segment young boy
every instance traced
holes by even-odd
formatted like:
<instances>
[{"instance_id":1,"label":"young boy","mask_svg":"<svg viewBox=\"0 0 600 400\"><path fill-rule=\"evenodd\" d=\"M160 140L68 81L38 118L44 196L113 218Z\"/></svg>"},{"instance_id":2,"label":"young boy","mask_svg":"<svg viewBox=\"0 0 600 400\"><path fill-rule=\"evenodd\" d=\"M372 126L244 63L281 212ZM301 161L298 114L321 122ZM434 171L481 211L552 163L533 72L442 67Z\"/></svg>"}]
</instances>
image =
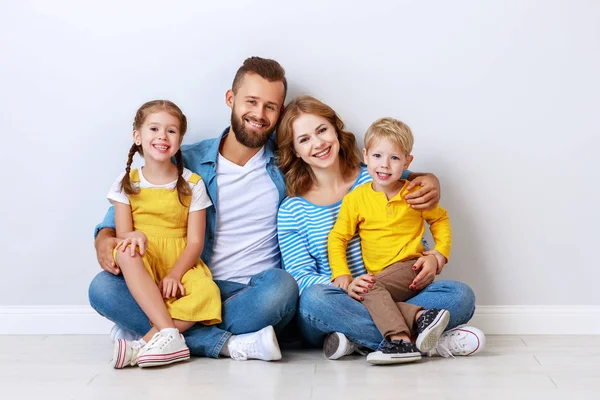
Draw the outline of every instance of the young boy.
<instances>
[{"instance_id":1,"label":"young boy","mask_svg":"<svg viewBox=\"0 0 600 400\"><path fill-rule=\"evenodd\" d=\"M429 224L435 243L435 250L441 260L448 261L451 245L451 230L446 211L439 206L427 211L413 210L405 200L409 181L401 180L402 172L406 170L413 159L411 153L414 140L410 128L400 121L389 118L383 118L374 122L369 128L365 136L364 160L369 174L374 180L357 188L345 196L336 222L328 237L328 252L334 285L347 289L351 279L346 258L346 246L358 228L365 267L369 273L374 274L375 281L363 296L363 303L369 311L375 324L387 343L368 355L367 361L374 364L404 363L421 359L421 352L426 353L434 347L449 322L450 313L446 310L434 309L428 310L403 302L415 296L419 292L409 289L420 267L434 272L442 268L435 255L423 256L422 238L424 231L424 220ZM410 339L417 333L416 344Z\"/></svg>"}]
</instances>

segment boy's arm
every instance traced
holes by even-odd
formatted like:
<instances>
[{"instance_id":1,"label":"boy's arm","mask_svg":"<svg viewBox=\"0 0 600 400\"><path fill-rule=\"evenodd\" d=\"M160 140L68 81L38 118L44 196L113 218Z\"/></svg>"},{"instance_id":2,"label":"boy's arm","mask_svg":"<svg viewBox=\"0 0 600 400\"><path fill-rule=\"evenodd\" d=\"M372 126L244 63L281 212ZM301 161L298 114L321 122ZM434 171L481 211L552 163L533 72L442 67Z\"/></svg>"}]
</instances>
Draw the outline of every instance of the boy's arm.
<instances>
[{"instance_id":1,"label":"boy's arm","mask_svg":"<svg viewBox=\"0 0 600 400\"><path fill-rule=\"evenodd\" d=\"M438 204L434 209L422 212L423 217L430 226L430 230L435 243L434 250L440 253L448 260L450 255L452 240L452 235L451 231L450 220L445 209L441 208Z\"/></svg>"},{"instance_id":2,"label":"boy's arm","mask_svg":"<svg viewBox=\"0 0 600 400\"><path fill-rule=\"evenodd\" d=\"M358 211L351 200L350 196L345 196L343 201L335 224L328 236L328 255L331 272L332 273L331 280L334 280L338 277L344 275L351 275L346 258L346 254L348 242L354 235L356 231L356 227L358 220Z\"/></svg>"}]
</instances>

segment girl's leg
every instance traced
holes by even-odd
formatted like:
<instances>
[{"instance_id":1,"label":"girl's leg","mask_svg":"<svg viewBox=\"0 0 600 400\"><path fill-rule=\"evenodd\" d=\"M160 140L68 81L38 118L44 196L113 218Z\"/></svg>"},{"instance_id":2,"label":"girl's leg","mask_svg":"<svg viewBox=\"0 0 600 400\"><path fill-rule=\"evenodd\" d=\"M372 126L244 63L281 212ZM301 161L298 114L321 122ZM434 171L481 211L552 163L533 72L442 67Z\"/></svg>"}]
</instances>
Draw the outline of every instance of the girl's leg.
<instances>
[{"instance_id":1,"label":"girl's leg","mask_svg":"<svg viewBox=\"0 0 600 400\"><path fill-rule=\"evenodd\" d=\"M129 252L123 252L119 251L116 258L125 279L128 288L134 298L156 328L152 328L144 337L144 341L151 337L156 331L156 329L161 330L165 328L175 328L173 321L165 305L161 294L155 282L145 268L141 257L137 252L132 257Z\"/></svg>"}]
</instances>

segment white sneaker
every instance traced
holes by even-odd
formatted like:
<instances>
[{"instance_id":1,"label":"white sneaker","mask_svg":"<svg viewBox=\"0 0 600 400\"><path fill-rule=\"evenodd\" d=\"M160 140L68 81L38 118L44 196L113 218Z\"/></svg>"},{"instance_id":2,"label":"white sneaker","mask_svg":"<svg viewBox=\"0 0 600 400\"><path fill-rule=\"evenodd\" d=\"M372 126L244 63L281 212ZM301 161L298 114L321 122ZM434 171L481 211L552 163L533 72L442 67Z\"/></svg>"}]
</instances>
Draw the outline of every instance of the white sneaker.
<instances>
[{"instance_id":1,"label":"white sneaker","mask_svg":"<svg viewBox=\"0 0 600 400\"><path fill-rule=\"evenodd\" d=\"M326 358L332 360L336 360L344 356L352 354L356 351L358 346L353 342L348 339L343 333L337 332L333 332L328 334L325 338L323 348L323 352Z\"/></svg>"},{"instance_id":2,"label":"white sneaker","mask_svg":"<svg viewBox=\"0 0 600 400\"><path fill-rule=\"evenodd\" d=\"M257 359L266 361L279 360L282 358L281 353L274 330L272 326L268 326L256 332L245 334L236 335L229 340L228 347L229 352L232 359L241 361L249 359Z\"/></svg>"},{"instance_id":3,"label":"white sneaker","mask_svg":"<svg viewBox=\"0 0 600 400\"><path fill-rule=\"evenodd\" d=\"M122 339L129 341L135 341L140 339L142 337L135 333L120 327L116 323L111 329L109 335L112 342L115 342Z\"/></svg>"},{"instance_id":4,"label":"white sneaker","mask_svg":"<svg viewBox=\"0 0 600 400\"><path fill-rule=\"evenodd\" d=\"M128 366L133 366L137 365L139 353L144 344L137 341L127 341L123 339L119 339L114 342L113 358L110 364L116 369L121 369Z\"/></svg>"},{"instance_id":5,"label":"white sneaker","mask_svg":"<svg viewBox=\"0 0 600 400\"><path fill-rule=\"evenodd\" d=\"M426 354L428 356L455 357L453 356L470 356L475 354L484 349L486 342L485 334L480 329L469 326L464 326L452 329L442 334L437 344L431 351Z\"/></svg>"},{"instance_id":6,"label":"white sneaker","mask_svg":"<svg viewBox=\"0 0 600 400\"><path fill-rule=\"evenodd\" d=\"M185 342L184 336L180 334L178 330L174 328L168 328L157 332L147 344L141 349L138 360L138 366L143 367L149 367L160 366L186 360L190 358L190 352Z\"/></svg>"}]
</instances>

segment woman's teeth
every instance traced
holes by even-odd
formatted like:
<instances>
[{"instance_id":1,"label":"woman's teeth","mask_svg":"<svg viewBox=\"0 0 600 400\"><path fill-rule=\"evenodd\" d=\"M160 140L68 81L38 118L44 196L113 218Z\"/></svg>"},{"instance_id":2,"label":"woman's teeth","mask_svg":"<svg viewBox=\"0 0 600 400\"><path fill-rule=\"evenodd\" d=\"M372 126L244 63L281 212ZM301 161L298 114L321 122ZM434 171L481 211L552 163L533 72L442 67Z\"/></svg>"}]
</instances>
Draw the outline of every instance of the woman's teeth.
<instances>
[{"instance_id":1,"label":"woman's teeth","mask_svg":"<svg viewBox=\"0 0 600 400\"><path fill-rule=\"evenodd\" d=\"M329 154L331 148L328 148L323 151L315 154L313 155L316 157L322 157L328 154Z\"/></svg>"}]
</instances>

